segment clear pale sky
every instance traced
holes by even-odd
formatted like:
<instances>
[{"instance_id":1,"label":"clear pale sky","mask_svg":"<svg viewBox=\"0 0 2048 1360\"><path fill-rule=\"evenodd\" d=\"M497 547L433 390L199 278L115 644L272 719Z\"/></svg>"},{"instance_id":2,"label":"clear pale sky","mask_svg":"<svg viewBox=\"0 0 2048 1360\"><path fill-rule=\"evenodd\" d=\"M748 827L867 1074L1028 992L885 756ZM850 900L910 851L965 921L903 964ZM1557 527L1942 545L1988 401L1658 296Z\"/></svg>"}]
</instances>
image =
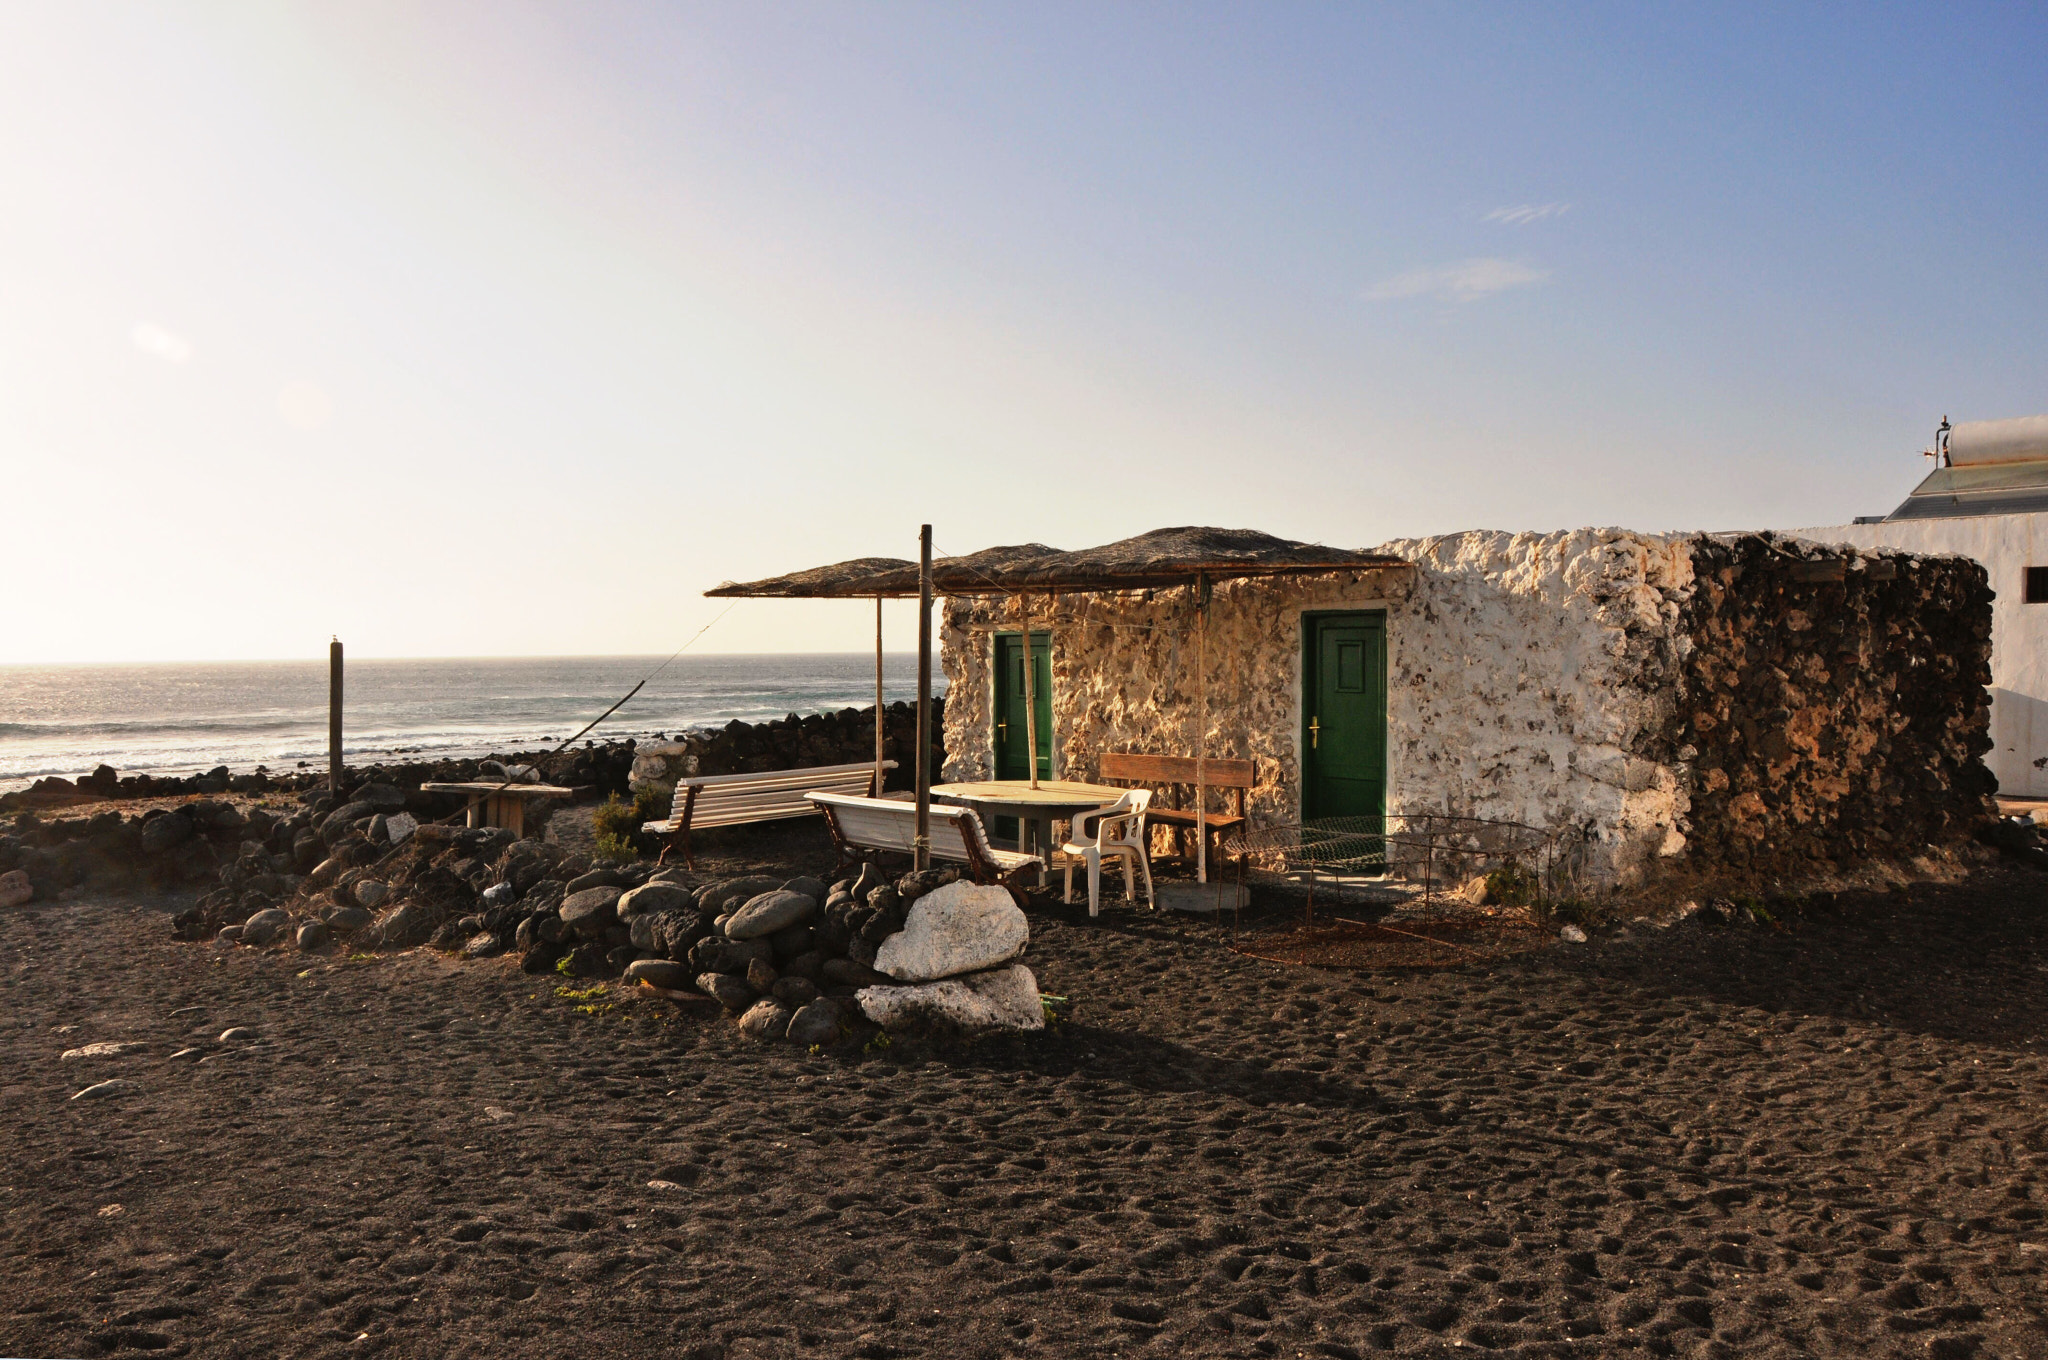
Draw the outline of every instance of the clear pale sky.
<instances>
[{"instance_id":1,"label":"clear pale sky","mask_svg":"<svg viewBox=\"0 0 2048 1360\"><path fill-rule=\"evenodd\" d=\"M1934 423L2048 411L2048 20L2039 6L1767 7L967 4L59 3L0 6L0 524L9 570L0 662L318 656L334 632L359 656L667 653L718 612L704 587L868 553L912 556L922 520L948 553L1028 540L1075 548L1170 524L1225 524L1349 546L1468 528L1737 528L1833 523L1890 509L1919 477ZM743 602L696 645L710 651L858 649L872 643L863 606ZM913 643L908 609L891 613L891 649Z\"/></svg>"}]
</instances>

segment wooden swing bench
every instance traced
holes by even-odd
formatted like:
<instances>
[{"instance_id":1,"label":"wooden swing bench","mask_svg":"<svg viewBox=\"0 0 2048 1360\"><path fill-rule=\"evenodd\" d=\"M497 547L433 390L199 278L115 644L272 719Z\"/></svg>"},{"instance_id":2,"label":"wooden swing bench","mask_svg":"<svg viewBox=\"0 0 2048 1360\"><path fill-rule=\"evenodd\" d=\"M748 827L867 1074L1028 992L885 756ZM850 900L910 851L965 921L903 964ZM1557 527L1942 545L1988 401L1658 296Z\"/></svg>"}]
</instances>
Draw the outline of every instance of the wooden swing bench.
<instances>
[{"instance_id":1,"label":"wooden swing bench","mask_svg":"<svg viewBox=\"0 0 2048 1360\"><path fill-rule=\"evenodd\" d=\"M664 838L663 860L671 849L679 848L687 865L694 867L690 831L817 815L820 809L805 797L813 791L862 796L878 794L876 762L688 778L677 782L669 818L642 823L642 832ZM879 763L882 770L896 768L894 760Z\"/></svg>"}]
</instances>

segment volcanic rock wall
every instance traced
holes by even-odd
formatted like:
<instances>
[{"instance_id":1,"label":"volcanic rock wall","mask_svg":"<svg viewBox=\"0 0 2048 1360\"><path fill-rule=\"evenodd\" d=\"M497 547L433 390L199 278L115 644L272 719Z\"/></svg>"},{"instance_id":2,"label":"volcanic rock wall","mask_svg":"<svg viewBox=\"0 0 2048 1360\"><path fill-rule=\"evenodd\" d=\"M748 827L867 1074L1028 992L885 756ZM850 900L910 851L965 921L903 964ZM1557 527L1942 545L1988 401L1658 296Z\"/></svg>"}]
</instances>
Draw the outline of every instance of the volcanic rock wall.
<instances>
[{"instance_id":1,"label":"volcanic rock wall","mask_svg":"<svg viewBox=\"0 0 2048 1360\"><path fill-rule=\"evenodd\" d=\"M1480 816L1581 833L1592 879L1625 884L1661 869L1762 869L1761 846L1786 835L1803 863L1822 850L1840 860L1880 846L1879 822L1897 816L1896 845L1941 839L1982 816L1982 659L1989 646L1979 575L1962 559L1910 559L1882 590L1858 581L1852 623L1827 617L1842 606L1856 554L1756 536L1719 540L1602 529L1538 535L1477 532L1383 545L1414 569L1218 583L1209 607L1206 673L1209 753L1254 759L1253 821L1270 824L1299 818L1302 614L1320 610L1385 610L1388 648L1388 812ZM1192 754L1196 740L1196 642L1191 589L1077 595L1037 601L1033 627L1052 634L1053 764L1061 777L1092 778L1101 751ZM993 633L1017 630L1016 606L1006 601L948 600L941 634L948 689L946 778L990 777ZM1860 629L1862 667L1853 678L1811 657ZM1745 767L1770 733L1796 755ZM1704 592L1695 586L1700 563L1718 573L1750 563ZM1769 666L1807 678L1786 690ZM1701 834L1694 838L1694 797L1704 797ZM1901 709L1874 712L1879 696Z\"/></svg>"},{"instance_id":2,"label":"volcanic rock wall","mask_svg":"<svg viewBox=\"0 0 2048 1360\"><path fill-rule=\"evenodd\" d=\"M1689 863L1774 874L1900 856L1971 833L1984 824L1995 782L1979 758L1988 749L1992 595L1983 568L1968 558L1856 552L1764 536L1693 540L1694 589L1681 610L1680 627L1691 643L1670 754L1690 769Z\"/></svg>"},{"instance_id":3,"label":"volcanic rock wall","mask_svg":"<svg viewBox=\"0 0 2048 1360\"><path fill-rule=\"evenodd\" d=\"M875 752L873 706L751 724L733 720L723 728L689 732L672 741L640 745L632 767L632 789L672 792L678 778L761 772L873 761ZM914 788L917 714L913 704L900 701L886 706L884 758L897 762L897 768L888 772L886 789ZM944 697L934 697L932 769L938 771L944 760Z\"/></svg>"}]
</instances>

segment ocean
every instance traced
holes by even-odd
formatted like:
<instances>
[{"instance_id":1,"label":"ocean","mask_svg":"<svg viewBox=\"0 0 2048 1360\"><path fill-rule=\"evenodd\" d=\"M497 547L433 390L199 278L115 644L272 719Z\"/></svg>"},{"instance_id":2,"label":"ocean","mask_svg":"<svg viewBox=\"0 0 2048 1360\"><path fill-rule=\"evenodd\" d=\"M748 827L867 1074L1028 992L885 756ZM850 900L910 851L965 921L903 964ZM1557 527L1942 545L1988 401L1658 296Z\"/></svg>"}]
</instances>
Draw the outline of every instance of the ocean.
<instances>
[{"instance_id":1,"label":"ocean","mask_svg":"<svg viewBox=\"0 0 2048 1360\"><path fill-rule=\"evenodd\" d=\"M105 762L120 772L185 775L223 765L240 774L262 764L277 772L326 760L328 666L317 662L197 663L72 666L0 666L0 793L51 775L74 778ZM555 744L595 718L662 662L659 656L509 659L349 660L344 685L344 747L348 761L474 755ZM640 737L739 720L751 722L873 703L873 654L680 656L587 739ZM892 654L884 658L885 699L915 700L916 655ZM933 693L943 693L943 679L934 674Z\"/></svg>"}]
</instances>

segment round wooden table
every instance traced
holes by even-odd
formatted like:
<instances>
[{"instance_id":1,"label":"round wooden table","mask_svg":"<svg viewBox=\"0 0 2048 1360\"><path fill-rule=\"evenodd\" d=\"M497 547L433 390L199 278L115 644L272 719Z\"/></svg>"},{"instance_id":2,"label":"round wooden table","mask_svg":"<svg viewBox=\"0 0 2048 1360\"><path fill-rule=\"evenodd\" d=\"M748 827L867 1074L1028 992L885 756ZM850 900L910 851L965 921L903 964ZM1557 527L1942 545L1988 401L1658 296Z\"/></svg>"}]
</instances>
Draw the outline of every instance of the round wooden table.
<instances>
[{"instance_id":1,"label":"round wooden table","mask_svg":"<svg viewBox=\"0 0 2048 1360\"><path fill-rule=\"evenodd\" d=\"M1128 791L1124 789L1075 781L1041 779L1035 788L1026 780L971 781L932 785L931 796L973 808L988 831L990 816L1010 816L1019 819L1018 849L1029 853L1034 839L1048 851L1052 848L1051 824L1114 803ZM1046 872L1042 867L1038 878L1041 886L1046 882Z\"/></svg>"}]
</instances>

